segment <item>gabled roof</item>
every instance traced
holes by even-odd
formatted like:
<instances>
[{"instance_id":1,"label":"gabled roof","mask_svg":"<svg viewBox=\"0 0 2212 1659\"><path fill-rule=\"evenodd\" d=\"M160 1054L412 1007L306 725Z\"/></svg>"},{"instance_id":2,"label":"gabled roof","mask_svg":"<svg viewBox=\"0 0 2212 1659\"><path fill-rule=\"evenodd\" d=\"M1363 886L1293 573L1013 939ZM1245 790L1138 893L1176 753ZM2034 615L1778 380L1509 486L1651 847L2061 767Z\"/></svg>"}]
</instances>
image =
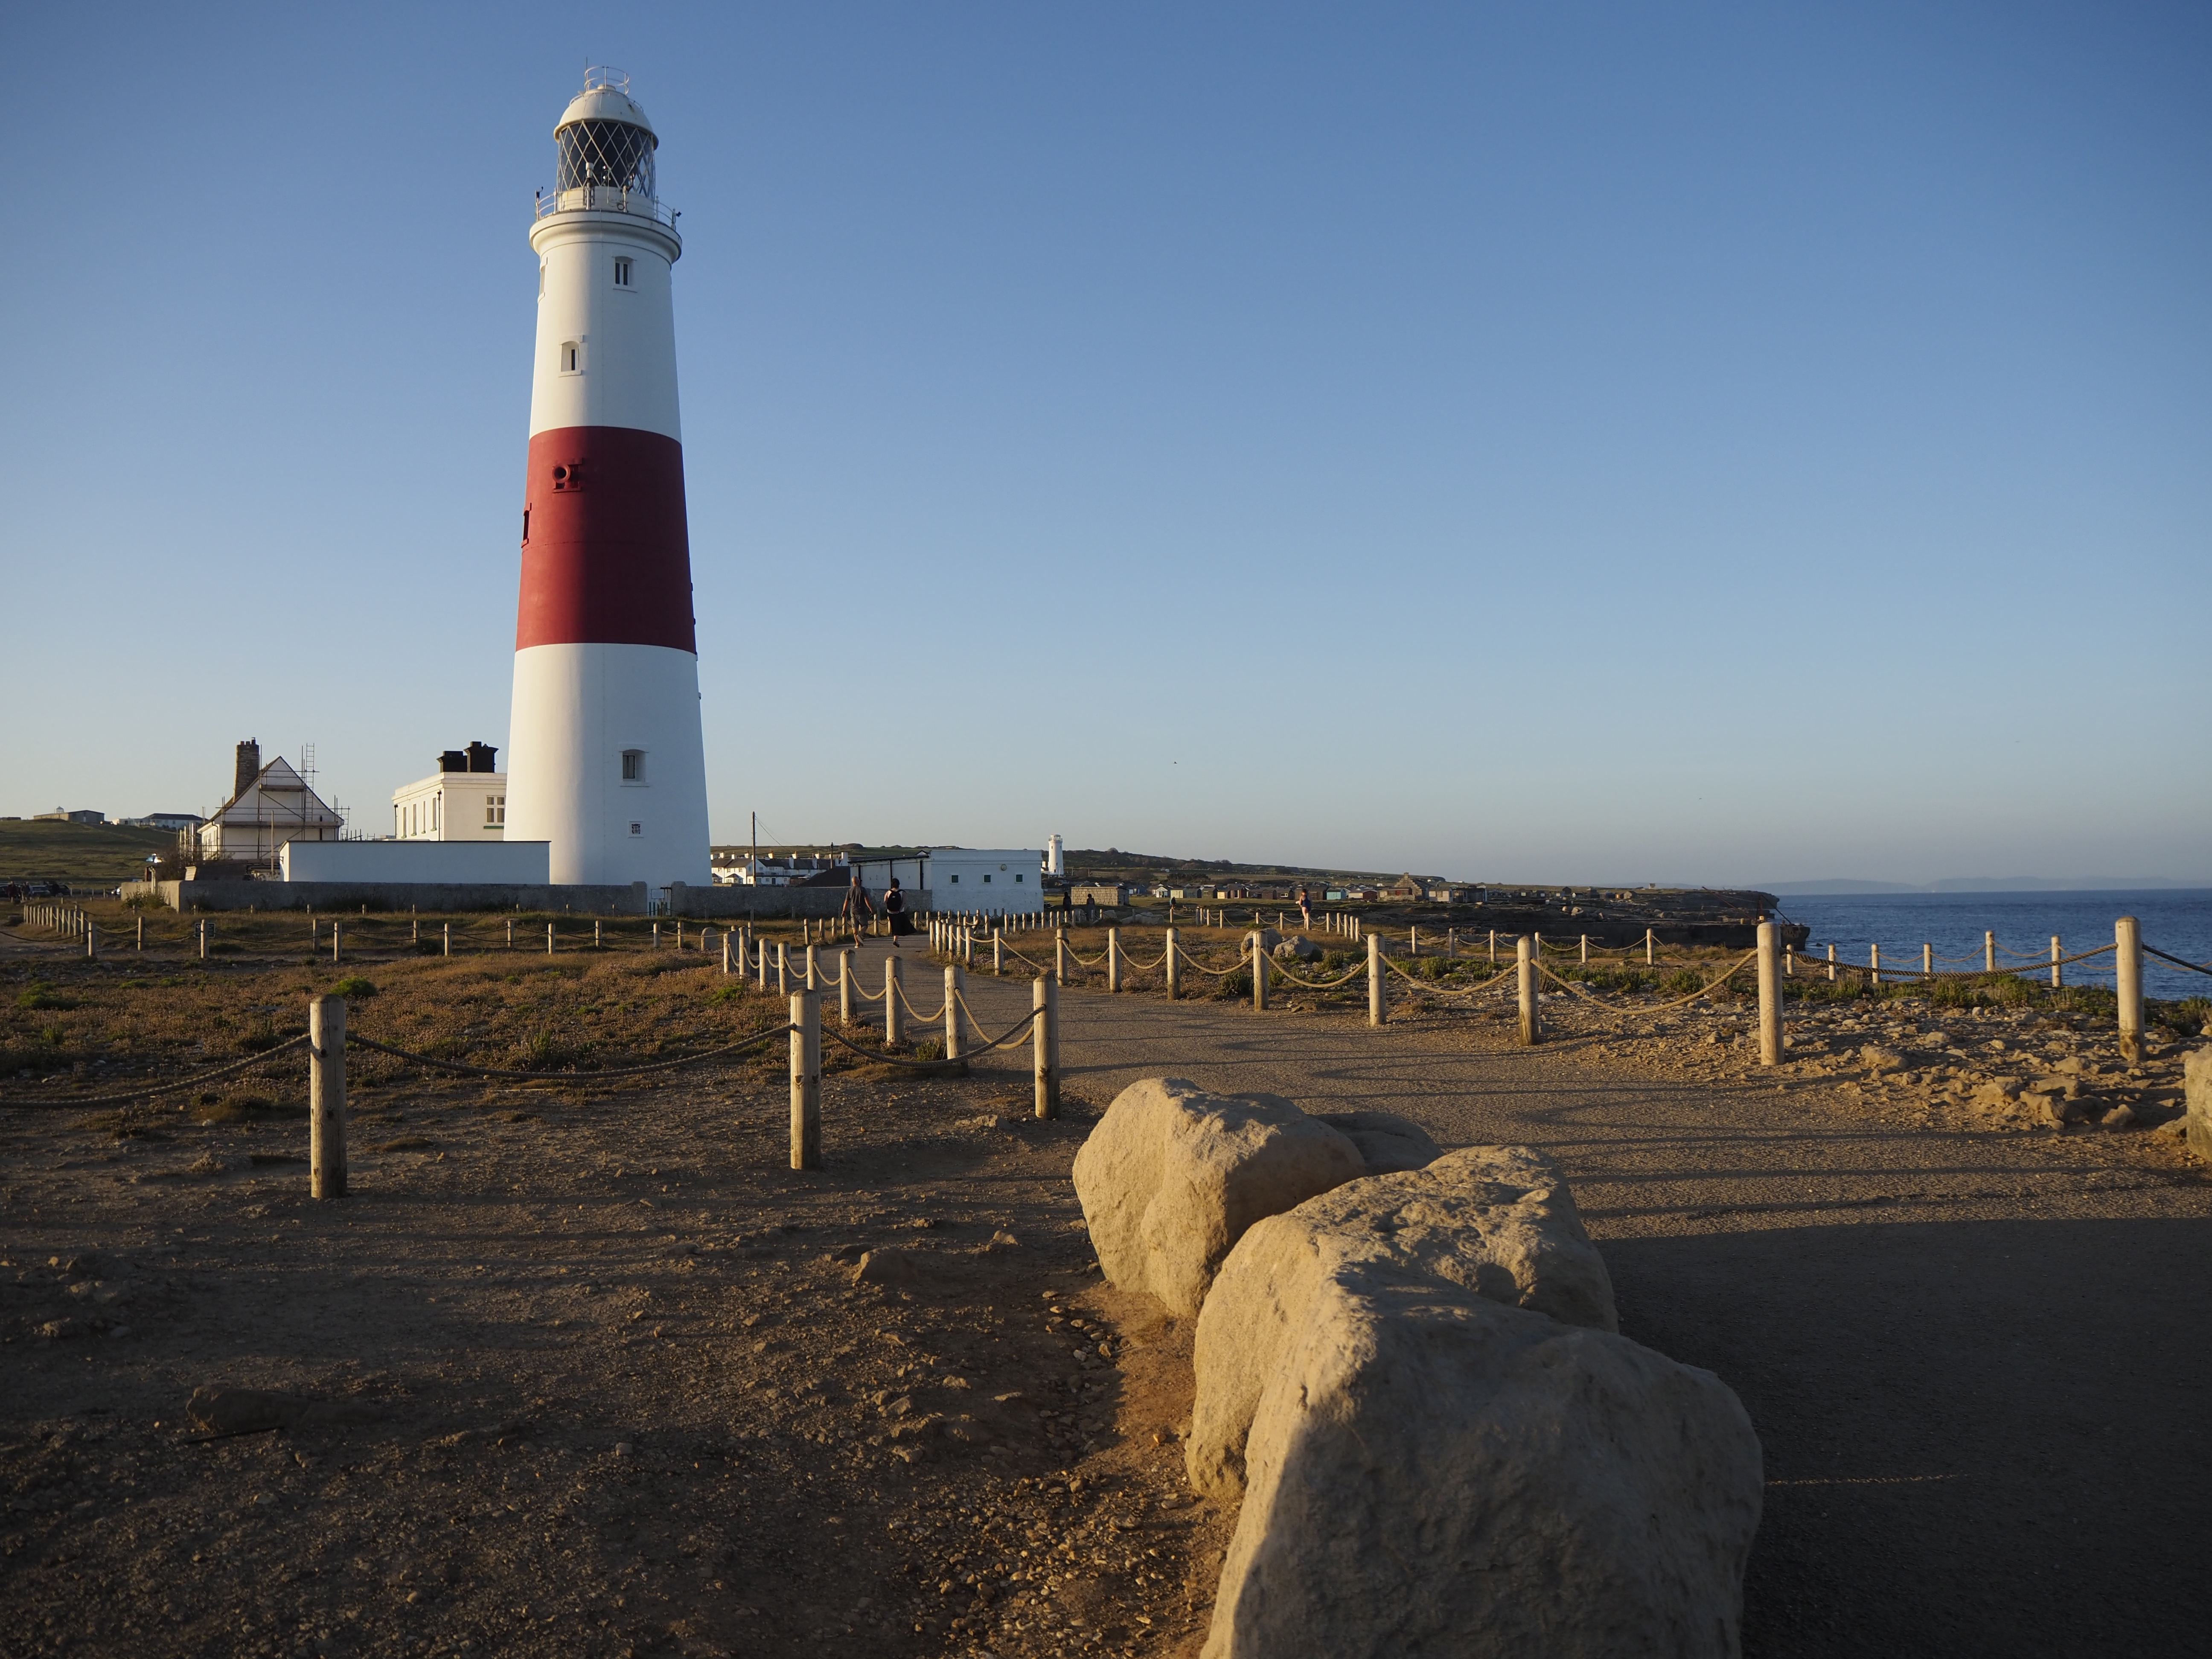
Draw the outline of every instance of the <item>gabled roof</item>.
<instances>
[{"instance_id":1,"label":"gabled roof","mask_svg":"<svg viewBox=\"0 0 2212 1659\"><path fill-rule=\"evenodd\" d=\"M218 809L210 821L220 823L231 819L236 808L239 819L249 823L258 821L258 797L264 796L298 795L303 799L283 804L287 815L304 823L326 822L334 824L342 821L337 812L311 790L301 777L281 756L264 766L252 782Z\"/></svg>"}]
</instances>

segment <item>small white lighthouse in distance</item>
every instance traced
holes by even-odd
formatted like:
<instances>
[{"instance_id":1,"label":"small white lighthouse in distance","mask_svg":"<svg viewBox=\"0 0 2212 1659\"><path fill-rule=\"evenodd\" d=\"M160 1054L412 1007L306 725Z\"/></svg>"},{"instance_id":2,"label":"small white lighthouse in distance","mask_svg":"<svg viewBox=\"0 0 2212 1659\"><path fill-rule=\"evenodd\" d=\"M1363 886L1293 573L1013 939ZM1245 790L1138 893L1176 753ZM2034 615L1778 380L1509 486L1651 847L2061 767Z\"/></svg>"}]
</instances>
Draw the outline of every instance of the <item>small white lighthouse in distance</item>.
<instances>
[{"instance_id":1,"label":"small white lighthouse in distance","mask_svg":"<svg viewBox=\"0 0 2212 1659\"><path fill-rule=\"evenodd\" d=\"M672 319L672 266L682 251L672 213L656 198L654 131L619 73L595 69L556 125L557 186L539 200L530 240L539 258L538 315L507 784L507 838L548 841L555 884L712 883Z\"/></svg>"}]
</instances>

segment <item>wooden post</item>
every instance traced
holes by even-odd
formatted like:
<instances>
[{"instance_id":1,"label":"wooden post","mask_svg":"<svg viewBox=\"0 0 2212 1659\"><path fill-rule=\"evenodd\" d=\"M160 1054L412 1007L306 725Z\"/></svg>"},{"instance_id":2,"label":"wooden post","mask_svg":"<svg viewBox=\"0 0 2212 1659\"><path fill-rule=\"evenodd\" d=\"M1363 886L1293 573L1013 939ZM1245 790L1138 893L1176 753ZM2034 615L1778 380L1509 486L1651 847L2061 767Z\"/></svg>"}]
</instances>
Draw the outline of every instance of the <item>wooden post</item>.
<instances>
[{"instance_id":1,"label":"wooden post","mask_svg":"<svg viewBox=\"0 0 2212 1659\"><path fill-rule=\"evenodd\" d=\"M1838 980L1838 960L1836 945L1831 942L1826 948L1826 977L1829 982L1833 983Z\"/></svg>"},{"instance_id":2,"label":"wooden post","mask_svg":"<svg viewBox=\"0 0 2212 1659\"><path fill-rule=\"evenodd\" d=\"M1580 936L1580 946L1579 961L1582 965L1587 965L1589 957L1589 945L1587 934Z\"/></svg>"},{"instance_id":3,"label":"wooden post","mask_svg":"<svg viewBox=\"0 0 2212 1659\"><path fill-rule=\"evenodd\" d=\"M343 961L343 921L334 920L331 939L331 962L335 965ZM207 947L207 925L204 920L201 925L201 956L205 957Z\"/></svg>"},{"instance_id":4,"label":"wooden post","mask_svg":"<svg viewBox=\"0 0 2212 1659\"><path fill-rule=\"evenodd\" d=\"M144 946L144 932L145 921L143 915L137 918L136 931L136 950L143 953Z\"/></svg>"},{"instance_id":5,"label":"wooden post","mask_svg":"<svg viewBox=\"0 0 2212 1659\"><path fill-rule=\"evenodd\" d=\"M1419 957L1418 923L1410 923L1409 927L1409 948L1408 954L1410 957Z\"/></svg>"},{"instance_id":6,"label":"wooden post","mask_svg":"<svg viewBox=\"0 0 2212 1659\"><path fill-rule=\"evenodd\" d=\"M1106 960L1107 988L1109 994L1117 994L1121 989L1121 963L1117 927L1109 927L1107 933Z\"/></svg>"},{"instance_id":7,"label":"wooden post","mask_svg":"<svg viewBox=\"0 0 2212 1659\"><path fill-rule=\"evenodd\" d=\"M1178 951L1179 929L1170 926L1164 931L1164 972L1167 1000L1178 1000L1180 993L1180 967Z\"/></svg>"},{"instance_id":8,"label":"wooden post","mask_svg":"<svg viewBox=\"0 0 2212 1659\"><path fill-rule=\"evenodd\" d=\"M603 944L602 924L599 919L595 918L593 924L593 946L595 950L602 947Z\"/></svg>"},{"instance_id":9,"label":"wooden post","mask_svg":"<svg viewBox=\"0 0 2212 1659\"><path fill-rule=\"evenodd\" d=\"M964 988L964 970L958 963L947 964L944 971L944 1044L945 1058L949 1060L959 1060L963 1054L962 994Z\"/></svg>"},{"instance_id":10,"label":"wooden post","mask_svg":"<svg viewBox=\"0 0 2212 1659\"><path fill-rule=\"evenodd\" d=\"M776 946L775 961L776 988L780 994L790 992L788 945L787 941L779 940Z\"/></svg>"},{"instance_id":11,"label":"wooden post","mask_svg":"<svg viewBox=\"0 0 2212 1659\"><path fill-rule=\"evenodd\" d=\"M511 951L514 947L514 923L513 918L508 918L506 922L507 948Z\"/></svg>"},{"instance_id":12,"label":"wooden post","mask_svg":"<svg viewBox=\"0 0 2212 1659\"><path fill-rule=\"evenodd\" d=\"M1255 931L1249 936L1252 963L1252 1005L1255 1012L1266 1012L1267 1007L1269 958L1264 945L1264 933Z\"/></svg>"},{"instance_id":13,"label":"wooden post","mask_svg":"<svg viewBox=\"0 0 2212 1659\"><path fill-rule=\"evenodd\" d=\"M204 918L198 922L198 957L204 962L208 953L208 924ZM337 960L337 947L338 923L333 923L333 962Z\"/></svg>"},{"instance_id":14,"label":"wooden post","mask_svg":"<svg viewBox=\"0 0 2212 1659\"><path fill-rule=\"evenodd\" d=\"M1037 1011L1031 1028L1035 1088L1034 1111L1038 1119L1056 1119L1059 1115L1059 1083L1057 1009L1058 981L1052 975L1040 973L1033 981L1033 1011Z\"/></svg>"},{"instance_id":15,"label":"wooden post","mask_svg":"<svg viewBox=\"0 0 2212 1659\"><path fill-rule=\"evenodd\" d=\"M1522 1046L1534 1046L1541 1041L1541 1029L1537 985L1536 960L1532 936L1523 935L1516 942L1516 954L1519 1031L1519 1040Z\"/></svg>"},{"instance_id":16,"label":"wooden post","mask_svg":"<svg viewBox=\"0 0 2212 1659\"><path fill-rule=\"evenodd\" d=\"M817 945L809 942L805 947L804 984L806 990L818 993L822 988L817 975Z\"/></svg>"},{"instance_id":17,"label":"wooden post","mask_svg":"<svg viewBox=\"0 0 2212 1659\"><path fill-rule=\"evenodd\" d=\"M1869 966L1870 969L1870 984L1878 987L1881 982L1880 948L1877 941L1870 944Z\"/></svg>"},{"instance_id":18,"label":"wooden post","mask_svg":"<svg viewBox=\"0 0 2212 1659\"><path fill-rule=\"evenodd\" d=\"M441 954L449 958L452 954L452 924L448 921L442 925Z\"/></svg>"},{"instance_id":19,"label":"wooden post","mask_svg":"<svg viewBox=\"0 0 2212 1659\"><path fill-rule=\"evenodd\" d=\"M1382 938L1378 934L1367 937L1369 1018L1371 1027L1379 1027L1386 1024L1388 1017L1388 995L1382 957Z\"/></svg>"},{"instance_id":20,"label":"wooden post","mask_svg":"<svg viewBox=\"0 0 2212 1659\"><path fill-rule=\"evenodd\" d=\"M410 945L419 945L420 941L419 925L419 916L410 913Z\"/></svg>"},{"instance_id":21,"label":"wooden post","mask_svg":"<svg viewBox=\"0 0 2212 1659\"><path fill-rule=\"evenodd\" d=\"M764 992L767 988L769 955L768 943L764 939L757 943L755 965L757 983L759 989Z\"/></svg>"},{"instance_id":22,"label":"wooden post","mask_svg":"<svg viewBox=\"0 0 2212 1659\"><path fill-rule=\"evenodd\" d=\"M848 946L838 952L838 979L840 996L840 1019L842 1024L849 1026L854 1020L854 975L855 951Z\"/></svg>"},{"instance_id":23,"label":"wooden post","mask_svg":"<svg viewBox=\"0 0 2212 1659\"><path fill-rule=\"evenodd\" d=\"M1496 928L1491 928L1489 932L1488 957L1490 966L1494 969L1497 964L1497 943L1498 936Z\"/></svg>"},{"instance_id":24,"label":"wooden post","mask_svg":"<svg viewBox=\"0 0 2212 1659\"><path fill-rule=\"evenodd\" d=\"M885 1042L887 1047L896 1048L903 1044L903 1024L902 992L902 958L895 952L886 957L884 992L885 1016Z\"/></svg>"},{"instance_id":25,"label":"wooden post","mask_svg":"<svg viewBox=\"0 0 2212 1659\"><path fill-rule=\"evenodd\" d=\"M722 938L722 972L725 976L729 975L732 970L732 934L729 930L726 930Z\"/></svg>"},{"instance_id":26,"label":"wooden post","mask_svg":"<svg viewBox=\"0 0 2212 1659\"><path fill-rule=\"evenodd\" d=\"M2050 984L2052 989L2062 988L2061 943L2060 936L2052 935L2050 941L2051 973Z\"/></svg>"},{"instance_id":27,"label":"wooden post","mask_svg":"<svg viewBox=\"0 0 2212 1659\"><path fill-rule=\"evenodd\" d=\"M1783 955L1783 971L1784 978L1794 978L1794 948L1785 947Z\"/></svg>"},{"instance_id":28,"label":"wooden post","mask_svg":"<svg viewBox=\"0 0 2212 1659\"><path fill-rule=\"evenodd\" d=\"M660 922L656 919L652 924L652 949L658 950L660 946Z\"/></svg>"},{"instance_id":29,"label":"wooden post","mask_svg":"<svg viewBox=\"0 0 2212 1659\"><path fill-rule=\"evenodd\" d=\"M2142 946L2138 918L2125 915L2116 921L2116 988L2118 994L2118 1022L2122 1057L2132 1066L2142 1059L2143 1004Z\"/></svg>"},{"instance_id":30,"label":"wooden post","mask_svg":"<svg viewBox=\"0 0 2212 1659\"><path fill-rule=\"evenodd\" d=\"M1985 930L1984 945L1985 973L1994 974L1996 970L1995 938L1993 930Z\"/></svg>"},{"instance_id":31,"label":"wooden post","mask_svg":"<svg viewBox=\"0 0 2212 1659\"><path fill-rule=\"evenodd\" d=\"M1645 942L1647 967L1656 966L1656 944L1654 930L1647 926Z\"/></svg>"},{"instance_id":32,"label":"wooden post","mask_svg":"<svg viewBox=\"0 0 2212 1659\"><path fill-rule=\"evenodd\" d=\"M1923 942L1923 977L1924 982L1933 984L1934 979L1932 943Z\"/></svg>"},{"instance_id":33,"label":"wooden post","mask_svg":"<svg viewBox=\"0 0 2212 1659\"><path fill-rule=\"evenodd\" d=\"M546 928L546 951L549 957L555 953L556 945L556 924L549 921Z\"/></svg>"},{"instance_id":34,"label":"wooden post","mask_svg":"<svg viewBox=\"0 0 2212 1659\"><path fill-rule=\"evenodd\" d=\"M821 1043L818 995L811 990L789 996L790 1022L794 1028L790 1036L790 1168L799 1170L817 1170L821 1163L820 1087L821 1069Z\"/></svg>"},{"instance_id":35,"label":"wooden post","mask_svg":"<svg viewBox=\"0 0 2212 1659\"><path fill-rule=\"evenodd\" d=\"M1771 1067L1780 1063L1783 1047L1783 1028L1777 945L1778 927L1770 921L1758 924L1757 979L1759 992L1759 1064Z\"/></svg>"},{"instance_id":36,"label":"wooden post","mask_svg":"<svg viewBox=\"0 0 2212 1659\"><path fill-rule=\"evenodd\" d=\"M84 927L85 950L84 953L87 959L97 959L97 925L88 918Z\"/></svg>"},{"instance_id":37,"label":"wooden post","mask_svg":"<svg viewBox=\"0 0 2212 1659\"><path fill-rule=\"evenodd\" d=\"M309 1005L311 1196L318 1200L345 1197L347 1187L345 1135L346 1088L345 1068L345 1001L341 996L324 995L311 999Z\"/></svg>"},{"instance_id":38,"label":"wooden post","mask_svg":"<svg viewBox=\"0 0 2212 1659\"><path fill-rule=\"evenodd\" d=\"M1003 927L993 928L992 936L992 970L994 976L1003 976L1004 969L1003 957L1004 946Z\"/></svg>"},{"instance_id":39,"label":"wooden post","mask_svg":"<svg viewBox=\"0 0 2212 1659\"><path fill-rule=\"evenodd\" d=\"M1066 926L1061 925L1056 928L1055 945L1054 978L1057 982L1064 982L1067 975L1069 951Z\"/></svg>"}]
</instances>

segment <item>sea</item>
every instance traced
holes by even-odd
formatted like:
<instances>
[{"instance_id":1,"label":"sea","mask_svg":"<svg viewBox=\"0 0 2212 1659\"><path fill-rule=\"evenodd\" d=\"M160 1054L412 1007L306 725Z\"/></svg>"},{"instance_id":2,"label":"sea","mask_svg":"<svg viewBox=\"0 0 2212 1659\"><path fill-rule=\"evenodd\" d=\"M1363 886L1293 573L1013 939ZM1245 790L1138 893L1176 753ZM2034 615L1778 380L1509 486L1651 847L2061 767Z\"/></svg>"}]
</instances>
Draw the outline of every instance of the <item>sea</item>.
<instances>
[{"instance_id":1,"label":"sea","mask_svg":"<svg viewBox=\"0 0 2212 1659\"><path fill-rule=\"evenodd\" d=\"M1867 963L1869 944L1880 943L1882 964L1909 971L1920 967L1923 943L1932 945L1941 969L1970 968L1982 961L1985 931L1995 931L2000 967L2027 965L2023 958L2048 959L2051 936L2057 934L2067 956L2112 943L2117 918L2135 915L2145 945L2212 969L2212 889L2160 889L2139 890L1992 892L1786 896L1778 902L1782 916L1811 927L1808 953L1820 957L1832 942L1839 960ZM2212 995L2212 975L2172 967L2145 950L2144 994L2160 1000ZM2112 957L2065 965L2066 983L2110 987L2113 981Z\"/></svg>"}]
</instances>

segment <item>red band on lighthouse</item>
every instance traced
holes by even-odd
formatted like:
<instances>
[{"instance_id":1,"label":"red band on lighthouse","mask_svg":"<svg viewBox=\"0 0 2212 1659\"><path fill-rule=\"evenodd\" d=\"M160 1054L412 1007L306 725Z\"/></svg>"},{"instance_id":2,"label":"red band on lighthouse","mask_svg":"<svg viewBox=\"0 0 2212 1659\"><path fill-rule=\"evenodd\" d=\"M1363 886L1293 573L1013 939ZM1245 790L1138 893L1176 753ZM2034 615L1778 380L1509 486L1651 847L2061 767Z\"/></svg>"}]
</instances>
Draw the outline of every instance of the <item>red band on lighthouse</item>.
<instances>
[{"instance_id":1,"label":"red band on lighthouse","mask_svg":"<svg viewBox=\"0 0 2212 1659\"><path fill-rule=\"evenodd\" d=\"M660 646L696 654L681 444L659 434L622 427L567 427L537 433L531 440L516 649L550 644L611 643Z\"/></svg>"}]
</instances>

